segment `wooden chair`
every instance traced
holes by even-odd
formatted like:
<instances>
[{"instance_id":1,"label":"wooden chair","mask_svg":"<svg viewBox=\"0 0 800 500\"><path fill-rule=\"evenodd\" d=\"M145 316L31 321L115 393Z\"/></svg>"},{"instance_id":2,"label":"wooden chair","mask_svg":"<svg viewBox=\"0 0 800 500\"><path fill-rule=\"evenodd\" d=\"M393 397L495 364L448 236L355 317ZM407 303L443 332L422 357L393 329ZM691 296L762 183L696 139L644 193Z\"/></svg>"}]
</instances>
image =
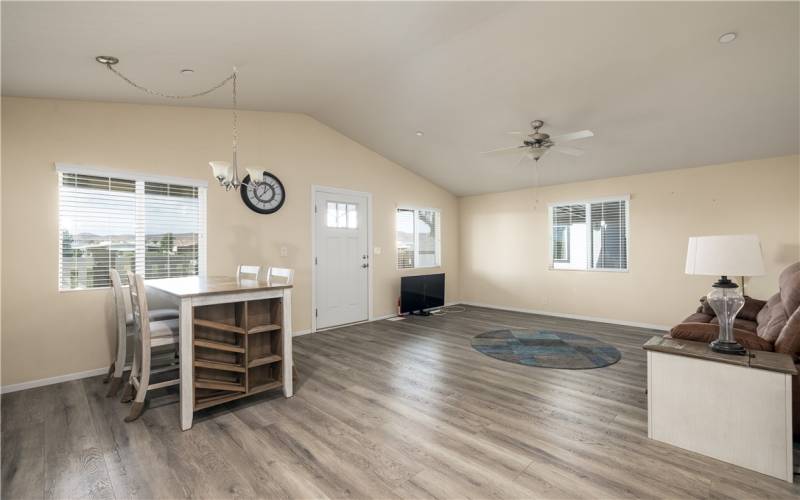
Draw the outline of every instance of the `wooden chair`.
<instances>
[{"instance_id":1,"label":"wooden chair","mask_svg":"<svg viewBox=\"0 0 800 500\"><path fill-rule=\"evenodd\" d=\"M128 339L134 336L135 328L133 314L127 312L121 280L119 273L116 269L110 269L110 275L115 313L116 345L115 354L113 358L106 377L103 382L110 383L106 396L111 397L115 396L122 385L124 372L130 369L127 359L127 349ZM156 321L178 318L178 309L156 309L149 312L149 320Z\"/></svg>"},{"instance_id":2,"label":"wooden chair","mask_svg":"<svg viewBox=\"0 0 800 500\"><path fill-rule=\"evenodd\" d=\"M239 265L237 269L237 279L241 280L244 279L253 280L257 280L260 278L261 270L261 266L245 265Z\"/></svg>"},{"instance_id":3,"label":"wooden chair","mask_svg":"<svg viewBox=\"0 0 800 500\"><path fill-rule=\"evenodd\" d=\"M269 267L267 273L267 281L270 283L276 283L292 285L293 283L294 270L289 268Z\"/></svg>"},{"instance_id":4,"label":"wooden chair","mask_svg":"<svg viewBox=\"0 0 800 500\"><path fill-rule=\"evenodd\" d=\"M267 282L270 283L293 285L294 269L269 266L267 273ZM294 383L299 383L300 377L296 367L293 364L292 371Z\"/></svg>"},{"instance_id":5,"label":"wooden chair","mask_svg":"<svg viewBox=\"0 0 800 500\"><path fill-rule=\"evenodd\" d=\"M145 292L144 279L140 276L128 271L136 334L134 357L129 380L122 397L122 402L126 403L134 400L129 416L125 418L126 422L134 421L141 415L144 410L146 395L148 391L180 384L180 377L156 383L151 383L149 378L153 375L178 370L180 365L176 363L152 370L152 349L163 346L174 346L177 350L179 343L179 323L177 319L158 321L150 321L148 313L148 306Z\"/></svg>"}]
</instances>

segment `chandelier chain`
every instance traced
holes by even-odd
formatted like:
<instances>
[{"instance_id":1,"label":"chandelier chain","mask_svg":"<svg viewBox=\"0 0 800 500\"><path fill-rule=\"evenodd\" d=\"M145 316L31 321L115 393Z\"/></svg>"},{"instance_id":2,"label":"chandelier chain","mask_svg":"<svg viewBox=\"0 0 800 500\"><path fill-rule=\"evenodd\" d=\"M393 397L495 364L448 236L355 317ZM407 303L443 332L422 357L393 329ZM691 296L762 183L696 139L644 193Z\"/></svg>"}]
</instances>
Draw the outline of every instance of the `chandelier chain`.
<instances>
[{"instance_id":1,"label":"chandelier chain","mask_svg":"<svg viewBox=\"0 0 800 500\"><path fill-rule=\"evenodd\" d=\"M166 94L149 88L135 82L117 70L110 64L104 64L108 69L130 85L144 92L152 95L170 99L188 99L203 96L209 94L225 85L228 81L235 80L236 75L235 71L230 75L220 82L212 87L206 90L192 94L182 95L178 95Z\"/></svg>"},{"instance_id":2,"label":"chandelier chain","mask_svg":"<svg viewBox=\"0 0 800 500\"><path fill-rule=\"evenodd\" d=\"M237 155L238 143L238 108L237 69L235 66L232 73L224 79L212 87L206 90L191 94L179 95L168 94L157 91L135 82L113 67L119 61L114 58L103 57L102 59L98 56L97 60L105 65L107 69L127 83L137 89L148 94L164 98L178 100L196 98L209 94L220 88L232 81L233 129L233 159L232 164L233 170L232 177L223 184L223 180L220 178L220 184L225 186L227 190L233 188L238 190L240 185L248 185L241 182L238 175ZM105 62L110 59L114 59L114 61Z\"/></svg>"},{"instance_id":3,"label":"chandelier chain","mask_svg":"<svg viewBox=\"0 0 800 500\"><path fill-rule=\"evenodd\" d=\"M232 93L233 115L233 149L236 153L238 146L238 123L237 100L237 71L235 67L234 70L230 78L232 78L232 85L233 89Z\"/></svg>"}]
</instances>

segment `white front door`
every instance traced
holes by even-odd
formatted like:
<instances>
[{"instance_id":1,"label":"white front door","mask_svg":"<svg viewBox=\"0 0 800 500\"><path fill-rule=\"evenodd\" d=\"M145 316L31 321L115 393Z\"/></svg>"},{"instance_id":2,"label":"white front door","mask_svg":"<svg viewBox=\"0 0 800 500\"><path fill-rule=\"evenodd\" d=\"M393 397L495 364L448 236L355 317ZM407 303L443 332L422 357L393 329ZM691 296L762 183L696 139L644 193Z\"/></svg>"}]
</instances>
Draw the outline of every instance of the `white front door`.
<instances>
[{"instance_id":1,"label":"white front door","mask_svg":"<svg viewBox=\"0 0 800 500\"><path fill-rule=\"evenodd\" d=\"M368 195L319 190L315 195L315 249L316 329L369 320L369 267L370 263L368 247Z\"/></svg>"}]
</instances>

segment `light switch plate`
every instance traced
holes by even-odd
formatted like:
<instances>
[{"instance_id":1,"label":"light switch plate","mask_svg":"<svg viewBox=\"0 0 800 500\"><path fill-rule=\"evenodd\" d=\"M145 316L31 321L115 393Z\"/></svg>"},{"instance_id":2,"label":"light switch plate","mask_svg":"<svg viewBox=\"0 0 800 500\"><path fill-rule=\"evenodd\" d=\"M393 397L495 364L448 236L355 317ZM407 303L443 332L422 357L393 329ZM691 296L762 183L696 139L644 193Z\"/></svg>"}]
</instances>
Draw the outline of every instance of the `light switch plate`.
<instances>
[{"instance_id":1,"label":"light switch plate","mask_svg":"<svg viewBox=\"0 0 800 500\"><path fill-rule=\"evenodd\" d=\"M378 246L374 247L374 255L380 255L382 250L381 251L381 247L376 247Z\"/></svg>"},{"instance_id":2,"label":"light switch plate","mask_svg":"<svg viewBox=\"0 0 800 500\"><path fill-rule=\"evenodd\" d=\"M287 257L288 255L288 248L285 246L281 246L280 249L280 256L283 257Z\"/></svg>"}]
</instances>

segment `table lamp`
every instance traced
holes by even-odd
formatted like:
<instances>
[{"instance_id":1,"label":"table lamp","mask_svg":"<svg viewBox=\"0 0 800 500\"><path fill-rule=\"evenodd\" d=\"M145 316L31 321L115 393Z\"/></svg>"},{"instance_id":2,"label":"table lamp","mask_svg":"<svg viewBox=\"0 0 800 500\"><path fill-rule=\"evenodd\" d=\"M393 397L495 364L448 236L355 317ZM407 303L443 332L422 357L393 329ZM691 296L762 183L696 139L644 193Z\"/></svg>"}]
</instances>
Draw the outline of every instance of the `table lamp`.
<instances>
[{"instance_id":1,"label":"table lamp","mask_svg":"<svg viewBox=\"0 0 800 500\"><path fill-rule=\"evenodd\" d=\"M736 283L730 280L727 276L757 276L765 274L760 241L757 235L720 235L691 237L689 239L685 272L691 275L703 275L720 276L719 280L712 285L712 290L707 295L707 302L715 312L719 320L720 330L719 338L709 344L712 350L723 353L744 355L747 351L737 343L733 334L733 326L736 315L743 306L745 300Z\"/></svg>"}]
</instances>

